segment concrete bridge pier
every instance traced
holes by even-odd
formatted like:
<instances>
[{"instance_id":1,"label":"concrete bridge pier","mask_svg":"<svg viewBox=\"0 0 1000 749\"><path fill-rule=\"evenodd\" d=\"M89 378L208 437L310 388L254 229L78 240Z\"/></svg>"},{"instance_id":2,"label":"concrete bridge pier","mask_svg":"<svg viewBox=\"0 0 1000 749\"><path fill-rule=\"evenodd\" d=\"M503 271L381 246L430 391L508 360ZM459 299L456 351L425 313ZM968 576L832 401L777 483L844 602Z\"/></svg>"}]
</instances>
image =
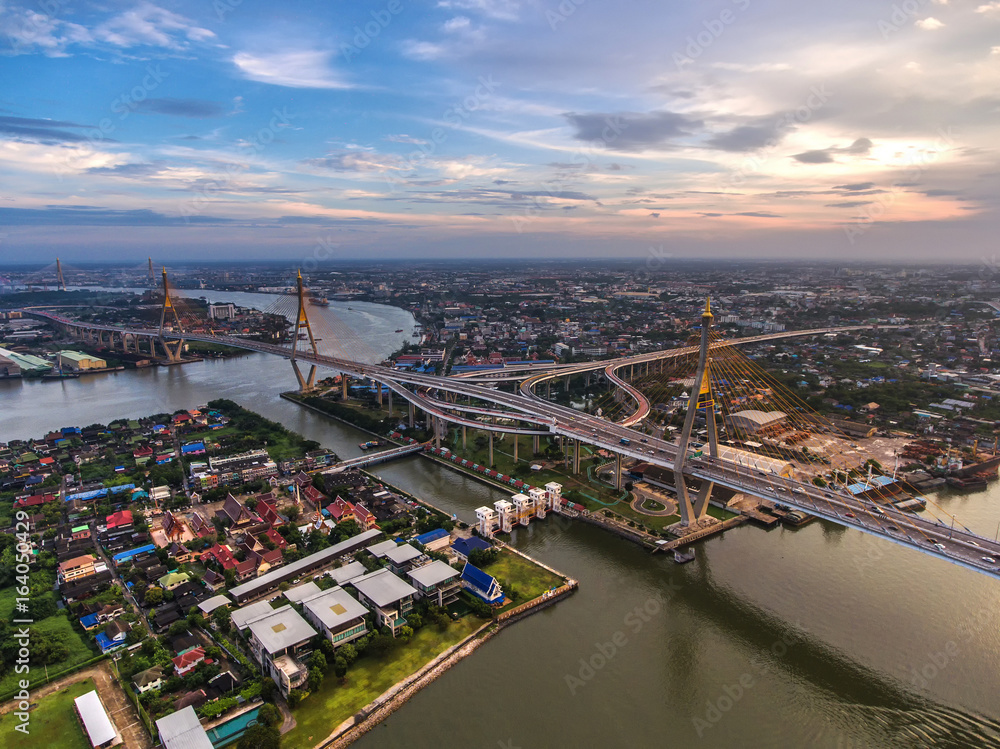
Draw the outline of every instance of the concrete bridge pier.
<instances>
[{"instance_id":1,"label":"concrete bridge pier","mask_svg":"<svg viewBox=\"0 0 1000 749\"><path fill-rule=\"evenodd\" d=\"M488 465L492 468L494 464L494 432L489 430L488 435Z\"/></svg>"},{"instance_id":2,"label":"concrete bridge pier","mask_svg":"<svg viewBox=\"0 0 1000 749\"><path fill-rule=\"evenodd\" d=\"M580 462L581 444L580 440L575 440L574 447L574 463L573 470L574 474L580 474Z\"/></svg>"},{"instance_id":3,"label":"concrete bridge pier","mask_svg":"<svg viewBox=\"0 0 1000 749\"><path fill-rule=\"evenodd\" d=\"M341 375L341 396L342 400L348 400L348 383L349 379L347 374L342 372ZM412 425L412 416L411 417L411 427Z\"/></svg>"},{"instance_id":4,"label":"concrete bridge pier","mask_svg":"<svg viewBox=\"0 0 1000 749\"><path fill-rule=\"evenodd\" d=\"M372 380L373 386L375 387L376 395L376 401L378 406L381 407L383 403L382 383L376 380Z\"/></svg>"},{"instance_id":5,"label":"concrete bridge pier","mask_svg":"<svg viewBox=\"0 0 1000 749\"><path fill-rule=\"evenodd\" d=\"M622 473L622 455L618 452L616 456L614 472L615 472L615 487L617 491L621 491L623 486Z\"/></svg>"},{"instance_id":6,"label":"concrete bridge pier","mask_svg":"<svg viewBox=\"0 0 1000 749\"><path fill-rule=\"evenodd\" d=\"M518 453L519 439L519 435L515 433L512 435L514 440L513 445L513 458L515 465L518 461Z\"/></svg>"},{"instance_id":7,"label":"concrete bridge pier","mask_svg":"<svg viewBox=\"0 0 1000 749\"><path fill-rule=\"evenodd\" d=\"M390 389L388 392L388 410L390 417L393 413L393 391Z\"/></svg>"},{"instance_id":8,"label":"concrete bridge pier","mask_svg":"<svg viewBox=\"0 0 1000 749\"><path fill-rule=\"evenodd\" d=\"M533 435L533 455L537 455L540 451L540 435Z\"/></svg>"},{"instance_id":9,"label":"concrete bridge pier","mask_svg":"<svg viewBox=\"0 0 1000 749\"><path fill-rule=\"evenodd\" d=\"M415 411L414 404L408 400L408 424L410 429L413 429L415 425Z\"/></svg>"},{"instance_id":10,"label":"concrete bridge pier","mask_svg":"<svg viewBox=\"0 0 1000 749\"><path fill-rule=\"evenodd\" d=\"M565 378L564 387L564 392L568 393L570 389L570 384L571 378L572 377L568 376Z\"/></svg>"},{"instance_id":11,"label":"concrete bridge pier","mask_svg":"<svg viewBox=\"0 0 1000 749\"><path fill-rule=\"evenodd\" d=\"M462 447L464 453L467 448L467 427L464 423L462 426Z\"/></svg>"}]
</instances>

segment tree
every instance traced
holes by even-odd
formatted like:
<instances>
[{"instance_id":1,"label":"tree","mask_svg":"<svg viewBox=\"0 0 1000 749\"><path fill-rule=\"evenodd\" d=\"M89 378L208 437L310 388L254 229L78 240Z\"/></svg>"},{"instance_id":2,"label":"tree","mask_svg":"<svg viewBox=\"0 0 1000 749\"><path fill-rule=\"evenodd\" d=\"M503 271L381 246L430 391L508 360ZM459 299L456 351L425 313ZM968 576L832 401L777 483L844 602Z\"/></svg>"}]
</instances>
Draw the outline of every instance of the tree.
<instances>
[{"instance_id":1,"label":"tree","mask_svg":"<svg viewBox=\"0 0 1000 749\"><path fill-rule=\"evenodd\" d=\"M164 592L161 588L155 587L153 588L149 588L146 592L143 600L146 607L154 607L162 603L164 599Z\"/></svg>"},{"instance_id":2,"label":"tree","mask_svg":"<svg viewBox=\"0 0 1000 749\"><path fill-rule=\"evenodd\" d=\"M270 727L278 727L283 721L283 717L280 710L273 703L266 703L259 708L257 716L258 722Z\"/></svg>"},{"instance_id":3,"label":"tree","mask_svg":"<svg viewBox=\"0 0 1000 749\"><path fill-rule=\"evenodd\" d=\"M337 678L343 680L346 675L348 668L348 663L342 656L338 656L334 662L334 672Z\"/></svg>"},{"instance_id":4,"label":"tree","mask_svg":"<svg viewBox=\"0 0 1000 749\"><path fill-rule=\"evenodd\" d=\"M339 657L343 658L346 662L349 665L355 661L359 654L353 644L348 643L340 647L338 653Z\"/></svg>"},{"instance_id":5,"label":"tree","mask_svg":"<svg viewBox=\"0 0 1000 749\"><path fill-rule=\"evenodd\" d=\"M323 652L315 650L311 658L310 666L310 670L325 672L328 667L327 659Z\"/></svg>"},{"instance_id":6,"label":"tree","mask_svg":"<svg viewBox=\"0 0 1000 749\"><path fill-rule=\"evenodd\" d=\"M237 749L280 749L280 733L276 727L258 723L247 728L237 744Z\"/></svg>"}]
</instances>

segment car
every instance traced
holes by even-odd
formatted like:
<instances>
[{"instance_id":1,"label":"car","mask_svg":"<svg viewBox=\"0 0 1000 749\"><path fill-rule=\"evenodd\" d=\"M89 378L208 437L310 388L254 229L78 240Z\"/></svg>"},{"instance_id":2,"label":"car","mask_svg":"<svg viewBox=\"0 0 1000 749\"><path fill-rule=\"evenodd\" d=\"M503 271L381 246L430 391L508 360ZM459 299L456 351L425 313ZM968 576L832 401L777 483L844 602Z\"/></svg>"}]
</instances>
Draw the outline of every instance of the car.
<instances>
[{"instance_id":1,"label":"car","mask_svg":"<svg viewBox=\"0 0 1000 749\"><path fill-rule=\"evenodd\" d=\"M893 531L897 531L900 529L895 525L891 524L887 526L888 530Z\"/></svg>"},{"instance_id":2,"label":"car","mask_svg":"<svg viewBox=\"0 0 1000 749\"><path fill-rule=\"evenodd\" d=\"M973 541L969 541L970 544L974 546L978 547L980 546L977 542Z\"/></svg>"},{"instance_id":3,"label":"car","mask_svg":"<svg viewBox=\"0 0 1000 749\"><path fill-rule=\"evenodd\" d=\"M642 438L641 437L640 442L645 443L647 443L648 440L646 438Z\"/></svg>"},{"instance_id":4,"label":"car","mask_svg":"<svg viewBox=\"0 0 1000 749\"><path fill-rule=\"evenodd\" d=\"M802 488L798 487L793 487L791 492L798 494L804 494L804 490Z\"/></svg>"},{"instance_id":5,"label":"car","mask_svg":"<svg viewBox=\"0 0 1000 749\"><path fill-rule=\"evenodd\" d=\"M828 499L833 499L833 496L830 494L825 492L824 497Z\"/></svg>"},{"instance_id":6,"label":"car","mask_svg":"<svg viewBox=\"0 0 1000 749\"><path fill-rule=\"evenodd\" d=\"M772 493L776 490L771 486L769 485L765 487L766 490L772 492Z\"/></svg>"},{"instance_id":7,"label":"car","mask_svg":"<svg viewBox=\"0 0 1000 749\"><path fill-rule=\"evenodd\" d=\"M991 556L985 556L981 557L983 561L993 564L997 562L996 558L995 558Z\"/></svg>"},{"instance_id":8,"label":"car","mask_svg":"<svg viewBox=\"0 0 1000 749\"><path fill-rule=\"evenodd\" d=\"M846 512L848 513L845 513L845 516L849 518L854 518L856 517L854 513L850 512Z\"/></svg>"},{"instance_id":9,"label":"car","mask_svg":"<svg viewBox=\"0 0 1000 749\"><path fill-rule=\"evenodd\" d=\"M939 550L939 551L943 551L947 548L944 545L939 542L934 542L933 544L935 548Z\"/></svg>"}]
</instances>

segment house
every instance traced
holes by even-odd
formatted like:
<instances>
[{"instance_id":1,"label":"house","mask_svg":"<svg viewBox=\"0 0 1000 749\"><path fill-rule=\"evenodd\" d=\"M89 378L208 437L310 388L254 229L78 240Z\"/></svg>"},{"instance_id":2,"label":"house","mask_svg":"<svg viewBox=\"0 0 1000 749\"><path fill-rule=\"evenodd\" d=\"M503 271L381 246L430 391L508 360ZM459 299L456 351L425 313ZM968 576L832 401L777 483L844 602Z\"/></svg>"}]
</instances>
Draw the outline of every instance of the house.
<instances>
[{"instance_id":1,"label":"house","mask_svg":"<svg viewBox=\"0 0 1000 749\"><path fill-rule=\"evenodd\" d=\"M131 625L124 621L114 620L105 626L104 631L97 634L95 639L103 654L125 647L128 633L131 631Z\"/></svg>"},{"instance_id":2,"label":"house","mask_svg":"<svg viewBox=\"0 0 1000 749\"><path fill-rule=\"evenodd\" d=\"M247 559L243 562L237 562L235 566L236 580L239 582L255 577L257 573L256 561L253 559Z\"/></svg>"},{"instance_id":3,"label":"house","mask_svg":"<svg viewBox=\"0 0 1000 749\"><path fill-rule=\"evenodd\" d=\"M204 704L209 700L204 689L197 689L183 694L176 699L174 705L177 710L189 706L197 708Z\"/></svg>"},{"instance_id":4,"label":"house","mask_svg":"<svg viewBox=\"0 0 1000 749\"><path fill-rule=\"evenodd\" d=\"M192 650L186 651L184 654L176 656L172 659L175 669L176 676L183 676L195 669L199 663L205 661L205 650L201 647L197 647Z\"/></svg>"},{"instance_id":5,"label":"house","mask_svg":"<svg viewBox=\"0 0 1000 749\"><path fill-rule=\"evenodd\" d=\"M376 517L362 504L358 503L353 506L353 514L357 522L362 530L369 530L376 527Z\"/></svg>"},{"instance_id":6,"label":"house","mask_svg":"<svg viewBox=\"0 0 1000 749\"><path fill-rule=\"evenodd\" d=\"M60 584L64 582L79 580L95 574L95 567L96 557L91 554L75 557L67 560L59 564L58 569L58 576Z\"/></svg>"},{"instance_id":7,"label":"house","mask_svg":"<svg viewBox=\"0 0 1000 749\"><path fill-rule=\"evenodd\" d=\"M418 593L418 598L428 598L435 604L439 606L446 606L457 601L462 585L458 578L460 573L449 565L439 560L434 560L429 563L416 568L407 573Z\"/></svg>"},{"instance_id":8,"label":"house","mask_svg":"<svg viewBox=\"0 0 1000 749\"><path fill-rule=\"evenodd\" d=\"M209 680L210 687L216 691L219 695L223 695L239 687L241 682L237 676L230 670L226 670L221 672Z\"/></svg>"},{"instance_id":9,"label":"house","mask_svg":"<svg viewBox=\"0 0 1000 749\"><path fill-rule=\"evenodd\" d=\"M169 547L168 554L180 564L188 563L194 560L196 556L196 554L181 544L175 542Z\"/></svg>"},{"instance_id":10,"label":"house","mask_svg":"<svg viewBox=\"0 0 1000 749\"><path fill-rule=\"evenodd\" d=\"M131 510L120 510L106 517L106 525L108 530L130 526L133 524L133 516Z\"/></svg>"},{"instance_id":11,"label":"house","mask_svg":"<svg viewBox=\"0 0 1000 749\"><path fill-rule=\"evenodd\" d=\"M405 624L405 616L412 611L414 599L417 595L418 591L387 569L384 568L351 580L348 584L357 590L361 600L375 615L378 623L391 629L394 636L399 627Z\"/></svg>"},{"instance_id":12,"label":"house","mask_svg":"<svg viewBox=\"0 0 1000 749\"><path fill-rule=\"evenodd\" d=\"M181 585L189 581L189 577L187 573L177 572L171 572L157 579L158 586L167 591L173 591Z\"/></svg>"},{"instance_id":13,"label":"house","mask_svg":"<svg viewBox=\"0 0 1000 749\"><path fill-rule=\"evenodd\" d=\"M368 632L366 617L368 610L345 590L338 586L325 591L320 591L302 600L304 615L331 643L335 648L364 635Z\"/></svg>"},{"instance_id":14,"label":"house","mask_svg":"<svg viewBox=\"0 0 1000 749\"><path fill-rule=\"evenodd\" d=\"M504 594L496 579L466 561L461 575L461 579L464 586L468 591L490 605L500 604L504 599Z\"/></svg>"},{"instance_id":15,"label":"house","mask_svg":"<svg viewBox=\"0 0 1000 749\"><path fill-rule=\"evenodd\" d=\"M308 669L296 656L318 634L302 616L289 604L247 621L246 626L250 633L249 638L251 651L262 667L272 678L286 698L290 691L303 685L308 677Z\"/></svg>"},{"instance_id":16,"label":"house","mask_svg":"<svg viewBox=\"0 0 1000 749\"><path fill-rule=\"evenodd\" d=\"M237 563L230 549L226 546L217 543L201 554L200 559L202 563L209 561L214 561L224 568L224 570L235 569Z\"/></svg>"},{"instance_id":17,"label":"house","mask_svg":"<svg viewBox=\"0 0 1000 749\"><path fill-rule=\"evenodd\" d=\"M274 526L281 525L284 521L278 513L275 505L262 498L257 503L255 510L262 520L264 522Z\"/></svg>"},{"instance_id":18,"label":"house","mask_svg":"<svg viewBox=\"0 0 1000 749\"><path fill-rule=\"evenodd\" d=\"M417 536L411 540L421 544L426 551L439 551L446 548L450 545L450 536L449 532L441 528Z\"/></svg>"},{"instance_id":19,"label":"house","mask_svg":"<svg viewBox=\"0 0 1000 749\"><path fill-rule=\"evenodd\" d=\"M452 544L452 549L461 561L468 561L469 554L474 550L486 551L492 548L491 544L480 537L476 536L472 536L465 538L458 538Z\"/></svg>"},{"instance_id":20,"label":"house","mask_svg":"<svg viewBox=\"0 0 1000 749\"><path fill-rule=\"evenodd\" d=\"M424 556L418 549L408 544L402 544L386 552L385 557L389 561L390 569L397 575L401 575L410 570L415 564L417 560Z\"/></svg>"},{"instance_id":21,"label":"house","mask_svg":"<svg viewBox=\"0 0 1000 749\"><path fill-rule=\"evenodd\" d=\"M160 666L155 666L138 673L133 676L132 681L136 692L141 694L153 690L157 690L161 688L164 682L163 668Z\"/></svg>"},{"instance_id":22,"label":"house","mask_svg":"<svg viewBox=\"0 0 1000 749\"><path fill-rule=\"evenodd\" d=\"M226 499L222 508L217 511L216 515L230 522L233 528L241 528L259 521L253 512L243 505L230 493Z\"/></svg>"},{"instance_id":23,"label":"house","mask_svg":"<svg viewBox=\"0 0 1000 749\"><path fill-rule=\"evenodd\" d=\"M214 570L208 569L202 577L202 581L204 585L214 592L217 592L225 587L225 577Z\"/></svg>"},{"instance_id":24,"label":"house","mask_svg":"<svg viewBox=\"0 0 1000 749\"><path fill-rule=\"evenodd\" d=\"M196 636L188 633L174 637L170 641L170 645L176 655L182 655L200 646L201 642Z\"/></svg>"}]
</instances>

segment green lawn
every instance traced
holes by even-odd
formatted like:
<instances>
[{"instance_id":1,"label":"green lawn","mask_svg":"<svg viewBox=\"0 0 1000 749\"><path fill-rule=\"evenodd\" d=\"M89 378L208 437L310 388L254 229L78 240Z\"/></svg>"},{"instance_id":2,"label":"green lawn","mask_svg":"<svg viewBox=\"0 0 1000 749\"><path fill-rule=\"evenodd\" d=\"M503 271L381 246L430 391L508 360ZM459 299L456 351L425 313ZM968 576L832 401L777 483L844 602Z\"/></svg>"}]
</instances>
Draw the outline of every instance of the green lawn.
<instances>
[{"instance_id":1,"label":"green lawn","mask_svg":"<svg viewBox=\"0 0 1000 749\"><path fill-rule=\"evenodd\" d=\"M497 579L507 593L511 585L520 593L520 598L511 605L519 605L535 598L551 588L560 586L564 582L560 577L504 548L495 562L486 567L485 571Z\"/></svg>"},{"instance_id":2,"label":"green lawn","mask_svg":"<svg viewBox=\"0 0 1000 749\"><path fill-rule=\"evenodd\" d=\"M32 638L44 638L48 640L57 640L67 643L69 654L65 660L48 666L49 673L62 672L99 655L99 652L83 639L63 613L59 613L31 625ZM19 680L26 677L11 670L0 681L0 695L17 689ZM45 668L33 666L28 677L34 682L45 678Z\"/></svg>"},{"instance_id":3,"label":"green lawn","mask_svg":"<svg viewBox=\"0 0 1000 749\"><path fill-rule=\"evenodd\" d=\"M321 688L310 696L294 710L297 726L282 738L282 745L290 747L311 747L327 736L341 723L395 684L416 671L443 651L465 638L485 622L472 616L468 616L450 624L445 632L441 632L433 625L425 626L414 635L410 642L383 658L368 656L362 657L349 668L345 684L341 685L332 672L327 675Z\"/></svg>"},{"instance_id":4,"label":"green lawn","mask_svg":"<svg viewBox=\"0 0 1000 749\"><path fill-rule=\"evenodd\" d=\"M94 679L87 679L40 699L36 708L30 712L29 728L30 732L27 736L13 728L20 723L11 711L0 717L0 745L9 749L17 749L24 747L51 749L89 749L90 745L86 739L74 709L73 700L95 688Z\"/></svg>"}]
</instances>

